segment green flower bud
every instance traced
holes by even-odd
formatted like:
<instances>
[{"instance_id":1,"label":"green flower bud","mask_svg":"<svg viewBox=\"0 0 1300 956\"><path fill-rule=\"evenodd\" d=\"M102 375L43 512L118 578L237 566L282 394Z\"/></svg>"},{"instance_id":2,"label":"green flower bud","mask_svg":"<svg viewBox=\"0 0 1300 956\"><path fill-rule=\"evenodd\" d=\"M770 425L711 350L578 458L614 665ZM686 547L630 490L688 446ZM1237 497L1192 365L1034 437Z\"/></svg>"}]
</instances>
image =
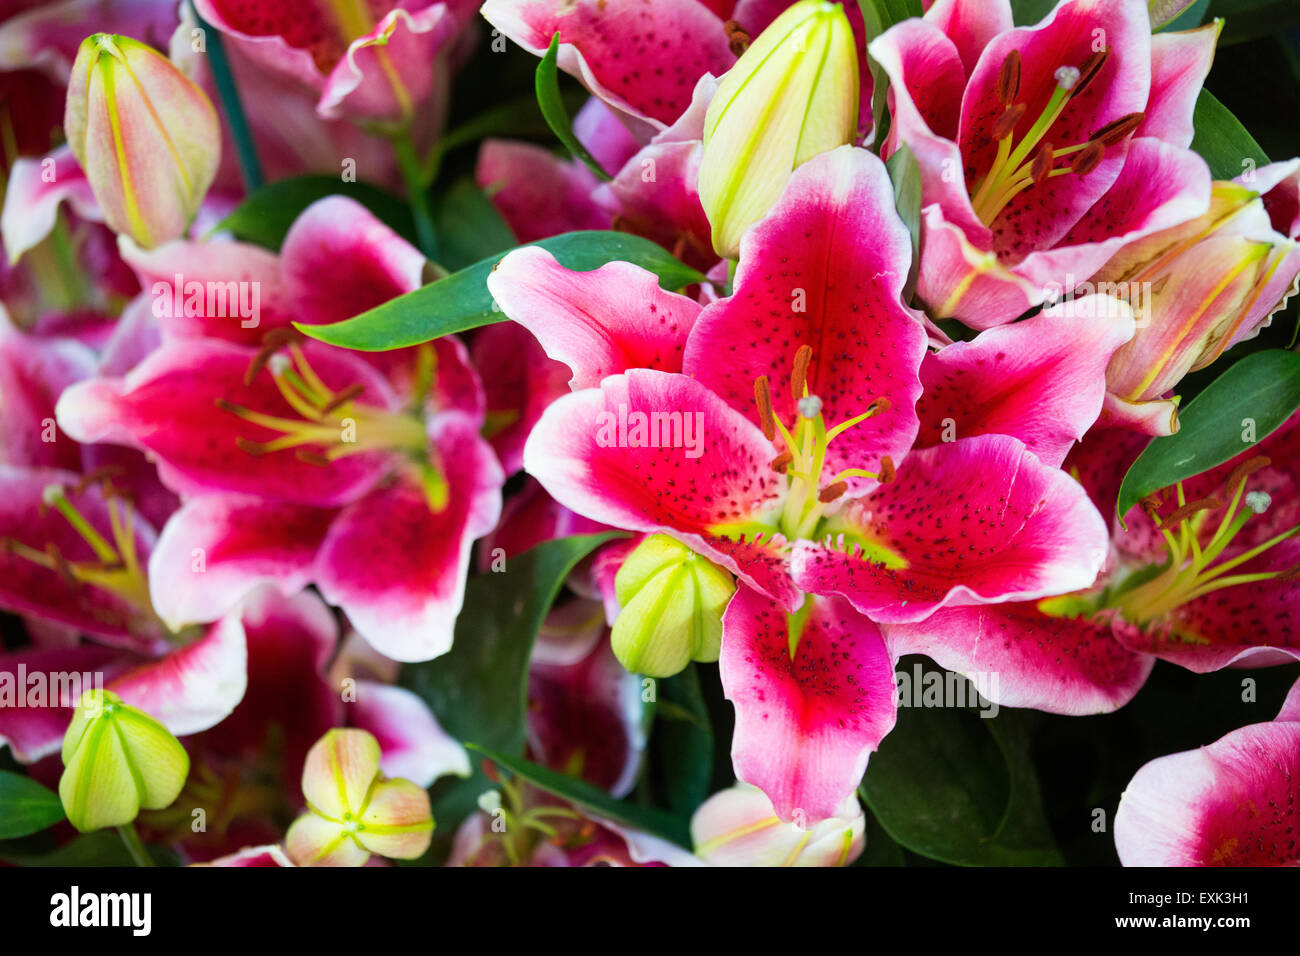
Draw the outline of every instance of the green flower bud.
<instances>
[{"instance_id":1,"label":"green flower bud","mask_svg":"<svg viewBox=\"0 0 1300 956\"><path fill-rule=\"evenodd\" d=\"M131 823L142 809L161 810L175 801L188 777L190 762L185 749L163 724L145 712L122 702L121 698L109 691L94 689L83 693L64 739L62 757L65 766L58 792L69 821L82 832Z\"/></svg>"},{"instance_id":2,"label":"green flower bud","mask_svg":"<svg viewBox=\"0 0 1300 956\"><path fill-rule=\"evenodd\" d=\"M793 170L815 156L853 141L858 121L860 81L855 39L842 5L824 0L800 0L771 23L722 78L706 115L698 193L713 229L713 245L720 256L735 258L743 232L765 215L780 196Z\"/></svg>"},{"instance_id":3,"label":"green flower bud","mask_svg":"<svg viewBox=\"0 0 1300 956\"><path fill-rule=\"evenodd\" d=\"M731 575L667 535L653 535L646 538L627 559L615 577L616 594L622 609L612 629L612 646L617 658L629 672L655 677L669 677L683 670L690 661L713 662L720 654L723 613L736 588Z\"/></svg>"},{"instance_id":4,"label":"green flower bud","mask_svg":"<svg viewBox=\"0 0 1300 956\"><path fill-rule=\"evenodd\" d=\"M381 750L377 739L367 731L352 728L330 730L310 749L303 768L302 789L309 808L291 826L284 841L288 855L298 866L363 866L373 853L395 859L416 859L431 845L434 824L428 792L407 779L387 779L380 773Z\"/></svg>"}]
</instances>

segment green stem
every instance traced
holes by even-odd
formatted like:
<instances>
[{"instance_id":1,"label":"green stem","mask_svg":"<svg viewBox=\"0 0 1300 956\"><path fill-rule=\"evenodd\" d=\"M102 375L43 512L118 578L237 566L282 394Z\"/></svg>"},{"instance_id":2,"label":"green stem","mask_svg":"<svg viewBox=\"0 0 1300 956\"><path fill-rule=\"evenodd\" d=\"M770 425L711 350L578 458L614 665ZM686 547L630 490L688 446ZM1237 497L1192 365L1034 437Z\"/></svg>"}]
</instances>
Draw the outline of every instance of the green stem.
<instances>
[{"instance_id":1,"label":"green stem","mask_svg":"<svg viewBox=\"0 0 1300 956\"><path fill-rule=\"evenodd\" d=\"M198 27L204 31L209 59L216 89L236 147L241 173L247 192L251 193L257 190L265 181L250 129L238 92L219 32L202 18L190 0L190 6Z\"/></svg>"},{"instance_id":2,"label":"green stem","mask_svg":"<svg viewBox=\"0 0 1300 956\"><path fill-rule=\"evenodd\" d=\"M409 137L397 137L391 140L406 188L408 201L414 219L421 250L429 260L436 261L438 257L438 248L435 229L428 203L426 181Z\"/></svg>"},{"instance_id":3,"label":"green stem","mask_svg":"<svg viewBox=\"0 0 1300 956\"><path fill-rule=\"evenodd\" d=\"M140 867L151 867L155 865L148 853L135 828L132 821L124 825L118 826L117 830L136 865Z\"/></svg>"}]
</instances>

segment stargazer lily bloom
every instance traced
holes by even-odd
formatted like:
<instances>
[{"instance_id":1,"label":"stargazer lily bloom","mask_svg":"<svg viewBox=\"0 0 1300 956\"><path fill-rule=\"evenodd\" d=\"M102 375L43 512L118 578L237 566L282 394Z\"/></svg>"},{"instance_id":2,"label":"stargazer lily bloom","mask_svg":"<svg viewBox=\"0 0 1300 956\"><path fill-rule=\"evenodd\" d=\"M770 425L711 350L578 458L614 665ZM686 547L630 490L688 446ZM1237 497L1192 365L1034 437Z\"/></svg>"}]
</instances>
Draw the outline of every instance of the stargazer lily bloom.
<instances>
[{"instance_id":1,"label":"stargazer lily bloom","mask_svg":"<svg viewBox=\"0 0 1300 956\"><path fill-rule=\"evenodd\" d=\"M1295 414L1278 430L1224 464L1145 501L1125 518L1130 530L1117 535L1117 545L1130 564L1146 570L1117 585L1108 600L1125 622L1116 632L1125 645L1202 673L1230 666L1264 666L1300 660L1300 631L1296 617L1300 570L1300 413Z\"/></svg>"},{"instance_id":2,"label":"stargazer lily bloom","mask_svg":"<svg viewBox=\"0 0 1300 956\"><path fill-rule=\"evenodd\" d=\"M706 306L658 288L652 275L618 264L587 273L570 273L536 248L507 255L488 283L503 311L533 332L551 357L570 366L576 391L548 407L525 447L524 466L565 507L615 527L668 535L739 577L740 586L724 617L720 664L725 690L738 709L733 755L738 777L763 789L784 821L801 809L812 822L835 815L860 779L870 753L894 723L893 659L879 625L922 620L942 608L1045 597L1091 585L1107 552L1106 526L1079 485L1026 447L1027 440L1062 456L1063 435L1043 423L1066 409L1079 419L1064 431L1081 435L1101 408L1102 384L984 424L972 406L960 436L915 450L927 333L921 317L900 302L911 253L907 231L895 214L884 165L867 151L844 146L797 169L781 201L743 240L733 295ZM1076 358L1056 344L1033 347L1042 367L1091 363L1098 372L1131 330L1131 316L1120 315L1116 331L1087 335L1087 358ZM971 383L941 400L959 405L982 375L996 379L997 363L959 362ZM1032 360L1018 374L1032 379Z\"/></svg>"},{"instance_id":3,"label":"stargazer lily bloom","mask_svg":"<svg viewBox=\"0 0 1300 956\"><path fill-rule=\"evenodd\" d=\"M476 5L465 0L429 3L413 0L317 2L299 3L280 0L251 4L237 0L196 0L196 9L205 20L228 36L244 56L317 94L317 112L325 118L346 118L391 133L400 133L443 112L448 55L459 30L467 23Z\"/></svg>"},{"instance_id":4,"label":"stargazer lily bloom","mask_svg":"<svg viewBox=\"0 0 1300 956\"><path fill-rule=\"evenodd\" d=\"M365 639L396 660L429 659L449 649L473 541L496 525L504 476L491 449L478 433L483 421L483 393L461 344L451 339L372 357L297 338L287 327L292 302L301 321L336 321L418 286L423 257L357 204L342 198L315 203L295 223L278 258L249 246L174 243L131 260L153 290L164 343L124 376L104 377L67 389L57 406L61 427L78 440L111 442L141 449L156 459L163 482L189 499L165 527L149 575L155 608L171 626L217 619L262 581L273 580L289 595L314 582L330 602L344 608ZM189 283L201 289L248 282L266 293L265 327L214 307L209 293L189 308ZM183 314L175 314L178 287Z\"/></svg>"},{"instance_id":5,"label":"stargazer lily bloom","mask_svg":"<svg viewBox=\"0 0 1300 956\"><path fill-rule=\"evenodd\" d=\"M1125 788L1115 818L1115 845L1124 866L1300 866L1300 681L1292 689L1275 720L1243 727L1200 749L1164 756L1144 765Z\"/></svg>"},{"instance_id":6,"label":"stargazer lily bloom","mask_svg":"<svg viewBox=\"0 0 1300 956\"><path fill-rule=\"evenodd\" d=\"M1153 35L1143 0L1063 0L1038 26L1014 28L1010 0L953 0L931 5L924 18L904 20L873 41L869 52L890 77L891 126L882 155L906 145L917 159L922 181L922 244L917 291L936 317L954 317L979 330L1008 322L1063 291L1070 293L1095 273L1124 245L1205 214L1210 202L1210 173L1204 161L1190 151L1193 106L1211 62L1219 24L1188 32Z\"/></svg>"},{"instance_id":7,"label":"stargazer lily bloom","mask_svg":"<svg viewBox=\"0 0 1300 956\"><path fill-rule=\"evenodd\" d=\"M1108 395L1105 419L1153 434L1169 434L1177 428L1177 401L1165 397L1187 373L1209 366L1229 348L1258 334L1297 291L1300 259L1300 158L1254 170L1231 182L1215 182L1210 212L1189 223L1158 233L1123 248L1094 278L1096 288L1127 290L1139 309L1139 332L1117 353L1107 371Z\"/></svg>"},{"instance_id":8,"label":"stargazer lily bloom","mask_svg":"<svg viewBox=\"0 0 1300 956\"><path fill-rule=\"evenodd\" d=\"M999 672L999 687L992 692L997 703L1071 714L1105 712L1123 705L1142 687L1157 657L1201 674L1230 666L1270 666L1300 659L1294 607L1300 592L1300 507L1295 502L1300 473L1300 414L1277 431L1228 462L1143 502L1125 517L1128 529L1116 531L1114 552L1098 581L1089 588L1036 601L943 610L922 622L891 627L888 634L896 653L924 653L946 668L969 674ZM1106 513L1113 513L1118 482L1140 450L1112 429L1086 439L1066 463Z\"/></svg>"}]
</instances>

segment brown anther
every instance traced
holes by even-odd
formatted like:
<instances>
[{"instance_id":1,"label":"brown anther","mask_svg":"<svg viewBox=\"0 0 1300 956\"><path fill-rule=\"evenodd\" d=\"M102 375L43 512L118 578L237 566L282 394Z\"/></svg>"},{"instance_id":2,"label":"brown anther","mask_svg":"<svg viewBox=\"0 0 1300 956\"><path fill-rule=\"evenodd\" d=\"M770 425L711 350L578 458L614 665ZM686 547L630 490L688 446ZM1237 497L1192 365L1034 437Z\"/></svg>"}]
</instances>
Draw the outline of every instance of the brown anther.
<instances>
[{"instance_id":1,"label":"brown anther","mask_svg":"<svg viewBox=\"0 0 1300 956\"><path fill-rule=\"evenodd\" d=\"M770 441L774 440L776 433L775 421L770 394L768 377L764 374L756 379L754 385L755 402L760 416L760 423L764 436Z\"/></svg>"},{"instance_id":2,"label":"brown anther","mask_svg":"<svg viewBox=\"0 0 1300 956\"><path fill-rule=\"evenodd\" d=\"M792 452L786 451L780 454L769 463L770 468L774 471L783 473L793 460Z\"/></svg>"},{"instance_id":3,"label":"brown anther","mask_svg":"<svg viewBox=\"0 0 1300 956\"><path fill-rule=\"evenodd\" d=\"M867 410L870 415L876 415L891 409L892 405L889 399L882 397L872 401Z\"/></svg>"},{"instance_id":4,"label":"brown anther","mask_svg":"<svg viewBox=\"0 0 1300 956\"><path fill-rule=\"evenodd\" d=\"M337 394L334 398L321 409L321 415L327 415L364 393L365 387L363 383L355 383Z\"/></svg>"},{"instance_id":5,"label":"brown anther","mask_svg":"<svg viewBox=\"0 0 1300 956\"><path fill-rule=\"evenodd\" d=\"M891 457L886 455L882 457L879 481L883 484L888 484L894 481L896 474L895 466Z\"/></svg>"},{"instance_id":6,"label":"brown anther","mask_svg":"<svg viewBox=\"0 0 1300 956\"><path fill-rule=\"evenodd\" d=\"M1022 57L1019 51L1013 49L1004 61L998 75L996 85L996 95L1004 107L1011 107L1019 93L1021 78Z\"/></svg>"},{"instance_id":7,"label":"brown anther","mask_svg":"<svg viewBox=\"0 0 1300 956\"><path fill-rule=\"evenodd\" d=\"M489 759L484 758L481 762L481 768L484 775L490 781L494 783L499 783L501 779L495 763Z\"/></svg>"},{"instance_id":8,"label":"brown anther","mask_svg":"<svg viewBox=\"0 0 1300 956\"><path fill-rule=\"evenodd\" d=\"M1086 175L1095 170L1105 156L1105 148L1099 141L1090 141L1081 151L1075 155L1070 167L1072 172L1078 175Z\"/></svg>"},{"instance_id":9,"label":"brown anther","mask_svg":"<svg viewBox=\"0 0 1300 956\"><path fill-rule=\"evenodd\" d=\"M324 455L304 449L298 449L295 453L295 457L299 460L305 463L320 467L328 467L333 463Z\"/></svg>"},{"instance_id":10,"label":"brown anther","mask_svg":"<svg viewBox=\"0 0 1300 956\"><path fill-rule=\"evenodd\" d=\"M802 398L806 389L807 375L812 355L812 350L810 346L804 345L797 350L794 360L791 379L793 394L793 398L796 402Z\"/></svg>"},{"instance_id":11,"label":"brown anther","mask_svg":"<svg viewBox=\"0 0 1300 956\"><path fill-rule=\"evenodd\" d=\"M1022 103L1009 107L998 119L993 126L993 136L997 141L1011 136L1026 112L1026 105Z\"/></svg>"},{"instance_id":12,"label":"brown anther","mask_svg":"<svg viewBox=\"0 0 1300 956\"><path fill-rule=\"evenodd\" d=\"M826 487L819 492L818 498L821 503L829 503L834 501L843 495L847 490L847 483L844 481L838 481Z\"/></svg>"},{"instance_id":13,"label":"brown anther","mask_svg":"<svg viewBox=\"0 0 1300 956\"><path fill-rule=\"evenodd\" d=\"M1300 564L1298 564L1280 573L1277 578L1280 582L1289 582L1300 578Z\"/></svg>"},{"instance_id":14,"label":"brown anther","mask_svg":"<svg viewBox=\"0 0 1300 956\"><path fill-rule=\"evenodd\" d=\"M1035 184L1042 184L1050 177L1054 164L1053 146L1049 143L1044 143L1040 149L1036 152L1031 165L1031 176Z\"/></svg>"},{"instance_id":15,"label":"brown anther","mask_svg":"<svg viewBox=\"0 0 1300 956\"><path fill-rule=\"evenodd\" d=\"M73 493L79 495L83 493L88 489L97 485L102 485L106 494L114 494L113 479L117 477L121 477L126 473L123 465L101 465L84 474L74 487Z\"/></svg>"},{"instance_id":16,"label":"brown anther","mask_svg":"<svg viewBox=\"0 0 1300 956\"><path fill-rule=\"evenodd\" d=\"M1079 68L1080 72L1080 78L1070 92L1070 97L1078 97L1091 83L1096 77L1110 56L1109 49L1092 53Z\"/></svg>"},{"instance_id":17,"label":"brown anther","mask_svg":"<svg viewBox=\"0 0 1300 956\"><path fill-rule=\"evenodd\" d=\"M1175 525L1203 511L1211 511L1222 507L1222 502L1212 496L1187 503L1168 515L1163 520L1163 525L1168 526Z\"/></svg>"},{"instance_id":18,"label":"brown anther","mask_svg":"<svg viewBox=\"0 0 1300 956\"><path fill-rule=\"evenodd\" d=\"M1247 480L1253 473L1269 466L1272 460L1265 456L1257 456L1243 462L1235 468L1226 481L1224 486L1226 493L1229 497L1235 494L1234 490Z\"/></svg>"},{"instance_id":19,"label":"brown anther","mask_svg":"<svg viewBox=\"0 0 1300 956\"><path fill-rule=\"evenodd\" d=\"M71 566L54 543L50 542L46 544L45 552L52 562L54 569L67 584L74 585L79 583L76 578Z\"/></svg>"},{"instance_id":20,"label":"brown anther","mask_svg":"<svg viewBox=\"0 0 1300 956\"><path fill-rule=\"evenodd\" d=\"M1159 511L1163 501L1156 495L1152 494L1144 497L1139 500L1138 505L1145 514L1152 519L1158 522L1160 521Z\"/></svg>"},{"instance_id":21,"label":"brown anther","mask_svg":"<svg viewBox=\"0 0 1300 956\"><path fill-rule=\"evenodd\" d=\"M740 57L747 50L751 43L751 36L736 20L729 20L724 23L723 27L727 37L730 49L734 56Z\"/></svg>"},{"instance_id":22,"label":"brown anther","mask_svg":"<svg viewBox=\"0 0 1300 956\"><path fill-rule=\"evenodd\" d=\"M1106 147L1117 145L1137 130L1145 119L1145 114L1141 112L1134 112L1105 125L1093 133L1090 139Z\"/></svg>"},{"instance_id":23,"label":"brown anther","mask_svg":"<svg viewBox=\"0 0 1300 956\"><path fill-rule=\"evenodd\" d=\"M259 350L250 362L244 376L244 386L250 386L270 360L284 345L287 340L283 333L283 328L267 333Z\"/></svg>"},{"instance_id":24,"label":"brown anther","mask_svg":"<svg viewBox=\"0 0 1300 956\"><path fill-rule=\"evenodd\" d=\"M255 457L259 457L264 454L264 448L260 443L252 441L242 436L236 436L235 440L238 447L245 452Z\"/></svg>"}]
</instances>

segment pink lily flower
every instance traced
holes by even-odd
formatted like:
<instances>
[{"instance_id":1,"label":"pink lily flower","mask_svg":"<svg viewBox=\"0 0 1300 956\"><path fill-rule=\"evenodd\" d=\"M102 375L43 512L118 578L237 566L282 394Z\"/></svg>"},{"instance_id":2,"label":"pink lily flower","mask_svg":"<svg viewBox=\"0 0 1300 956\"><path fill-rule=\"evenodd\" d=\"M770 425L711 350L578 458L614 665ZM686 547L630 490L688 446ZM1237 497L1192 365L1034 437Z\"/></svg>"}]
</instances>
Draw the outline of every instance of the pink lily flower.
<instances>
[{"instance_id":1,"label":"pink lily flower","mask_svg":"<svg viewBox=\"0 0 1300 956\"><path fill-rule=\"evenodd\" d=\"M739 723L732 754L739 778L763 788L784 820L801 808L812 821L835 815L894 719L893 661L880 625L923 620L942 608L1044 597L1092 584L1106 554L1106 528L1080 486L1025 447L1027 438L1049 455L1086 428L1101 406L1100 368L1131 331L1131 316L1119 317L1119 329L1090 335L1087 358L1067 357L1059 346L1041 349L1039 362L1097 371L1097 387L1059 395L1036 412L1029 408L1011 436L979 425L973 412L958 440L912 450L920 428L917 409L927 337L921 317L901 303L911 244L895 214L883 165L866 151L847 147L822 155L797 170L778 206L743 239L734 295L703 307L620 265L571 274L534 249L508 255L488 282L501 309L533 332L551 357L570 366L576 391L548 408L525 447L524 466L562 505L611 526L670 535L738 576L743 584L724 616L721 669ZM1063 408L1080 419L1055 436L1041 422ZM970 377L997 372L970 361ZM676 421L677 434L647 431Z\"/></svg>"},{"instance_id":2,"label":"pink lily flower","mask_svg":"<svg viewBox=\"0 0 1300 956\"><path fill-rule=\"evenodd\" d=\"M990 692L999 704L1070 714L1106 713L1127 703L1145 683L1157 657L1201 674L1232 666L1272 666L1300 659L1294 612L1300 543L1294 538L1300 519L1295 490L1300 479L1300 418L1298 414L1280 429L1225 464L1179 484L1170 501L1152 498L1126 515L1127 531L1116 529L1111 557L1097 582L1089 588L1036 601L946 609L924 621L888 628L896 652L926 654L944 667L966 674L999 673L999 686ZM1144 444L1140 434L1107 428L1078 445L1067 462L1104 514L1113 514L1119 481Z\"/></svg>"},{"instance_id":3,"label":"pink lily flower","mask_svg":"<svg viewBox=\"0 0 1300 956\"><path fill-rule=\"evenodd\" d=\"M1300 809L1300 681L1292 689L1275 720L1243 727L1200 749L1163 756L1144 765L1125 788L1115 819L1115 845L1124 866L1294 866L1300 863Z\"/></svg>"},{"instance_id":4,"label":"pink lily flower","mask_svg":"<svg viewBox=\"0 0 1300 956\"><path fill-rule=\"evenodd\" d=\"M838 815L807 828L798 822L782 822L774 812L771 803L761 791L749 785L739 784L712 795L692 815L691 832L696 854L711 864L719 866L768 866L823 867L848 865L860 856L865 846L865 817L856 797L851 795Z\"/></svg>"},{"instance_id":5,"label":"pink lily flower","mask_svg":"<svg viewBox=\"0 0 1300 956\"><path fill-rule=\"evenodd\" d=\"M336 4L292 3L279 0L249 5L235 0L196 0L197 12L234 41L230 44L267 69L275 71L318 96L316 110L324 118L345 118L388 131L401 133L444 109L446 60L462 27L467 23L475 5L463 0L433 3L405 0L368 4L353 0Z\"/></svg>"},{"instance_id":6,"label":"pink lily flower","mask_svg":"<svg viewBox=\"0 0 1300 956\"><path fill-rule=\"evenodd\" d=\"M1210 176L1207 165L1190 150L1193 105L1212 60L1218 25L1152 37L1147 5L1141 0L1063 0L1038 26L1013 28L1010 0L954 0L932 4L924 18L903 21L872 42L870 52L890 76L891 128L882 150L885 156L905 144L917 158L922 178L923 234L917 291L935 316L957 318L978 330L1007 323L1052 297L1072 292L1126 244L1203 215L1210 203Z\"/></svg>"},{"instance_id":7,"label":"pink lily flower","mask_svg":"<svg viewBox=\"0 0 1300 956\"><path fill-rule=\"evenodd\" d=\"M388 676L372 673L349 643L340 641L338 620L322 600L308 590L286 598L275 587L263 586L242 602L240 613L248 638L247 693L233 712L214 728L184 740L193 764L191 779L175 806L149 817L146 823L164 839L175 839L189 859L208 859L226 853L251 839L276 839L281 833L280 819L291 818L302 807L299 783L308 751L320 736L335 727L357 727L373 735L380 745L380 770L388 777L403 777L425 788L445 774L468 775L471 769L466 751L443 730L425 704L409 690L390 685ZM190 825L194 807L207 807L208 829L196 835Z\"/></svg>"},{"instance_id":8,"label":"pink lily flower","mask_svg":"<svg viewBox=\"0 0 1300 956\"><path fill-rule=\"evenodd\" d=\"M1210 212L1190 223L1152 235L1121 250L1095 277L1097 288L1129 288L1141 306L1138 335L1116 354L1106 373L1109 391L1105 419L1152 434L1169 434L1177 428L1177 400L1165 397L1187 373L1211 365L1229 348L1260 333L1300 286L1300 158L1251 171L1231 182L1215 182Z\"/></svg>"},{"instance_id":9,"label":"pink lily flower","mask_svg":"<svg viewBox=\"0 0 1300 956\"><path fill-rule=\"evenodd\" d=\"M117 693L123 700L152 714L177 735L193 734L215 725L234 709L245 693L246 642L240 615L229 614L208 627L171 634L158 620L150 604L145 570L156 538L152 527L106 485L85 484L78 475L60 470L3 465L0 469L4 506L0 518L0 607L92 636L101 643L58 642L0 656L0 670L8 673L21 698L0 708L0 741L9 744L16 758L28 763L57 752L78 699L66 682L73 676ZM25 699L40 686L47 688L41 699Z\"/></svg>"},{"instance_id":10,"label":"pink lily flower","mask_svg":"<svg viewBox=\"0 0 1300 956\"><path fill-rule=\"evenodd\" d=\"M1179 484L1171 500L1150 499L1125 517L1130 530L1116 536L1120 553L1134 566L1163 566L1166 571L1148 582L1124 590L1115 600L1126 622L1115 633L1132 650L1155 655L1201 674L1229 666L1266 666L1300 660L1300 631L1296 618L1296 599L1300 592L1300 503L1300 416L1298 412L1267 438L1218 467Z\"/></svg>"},{"instance_id":11,"label":"pink lily flower","mask_svg":"<svg viewBox=\"0 0 1300 956\"><path fill-rule=\"evenodd\" d=\"M297 220L278 258L243 244L173 244L127 256L154 293L164 343L127 374L79 384L62 395L58 413L63 428L76 438L136 447L156 459L163 482L189 499L163 530L150 581L157 610L173 626L221 617L258 583L275 579L288 594L314 582L330 602L343 608L365 638L396 660L428 659L449 649L473 541L496 525L504 476L491 449L478 433L483 420L483 395L462 346L452 339L373 358L313 342L297 343L285 330L293 302L302 321L336 321L418 286L423 258L357 204L340 198L318 202ZM194 281L201 287L229 282L267 292L267 309L253 328L206 300L197 315L175 305ZM270 327L272 335L261 348L240 343Z\"/></svg>"},{"instance_id":12,"label":"pink lily flower","mask_svg":"<svg viewBox=\"0 0 1300 956\"><path fill-rule=\"evenodd\" d=\"M0 70L39 69L58 82L66 84L79 48L84 38L95 33L121 34L137 38L163 50L178 21L178 6L168 0L56 0L35 4L0 23Z\"/></svg>"}]
</instances>

